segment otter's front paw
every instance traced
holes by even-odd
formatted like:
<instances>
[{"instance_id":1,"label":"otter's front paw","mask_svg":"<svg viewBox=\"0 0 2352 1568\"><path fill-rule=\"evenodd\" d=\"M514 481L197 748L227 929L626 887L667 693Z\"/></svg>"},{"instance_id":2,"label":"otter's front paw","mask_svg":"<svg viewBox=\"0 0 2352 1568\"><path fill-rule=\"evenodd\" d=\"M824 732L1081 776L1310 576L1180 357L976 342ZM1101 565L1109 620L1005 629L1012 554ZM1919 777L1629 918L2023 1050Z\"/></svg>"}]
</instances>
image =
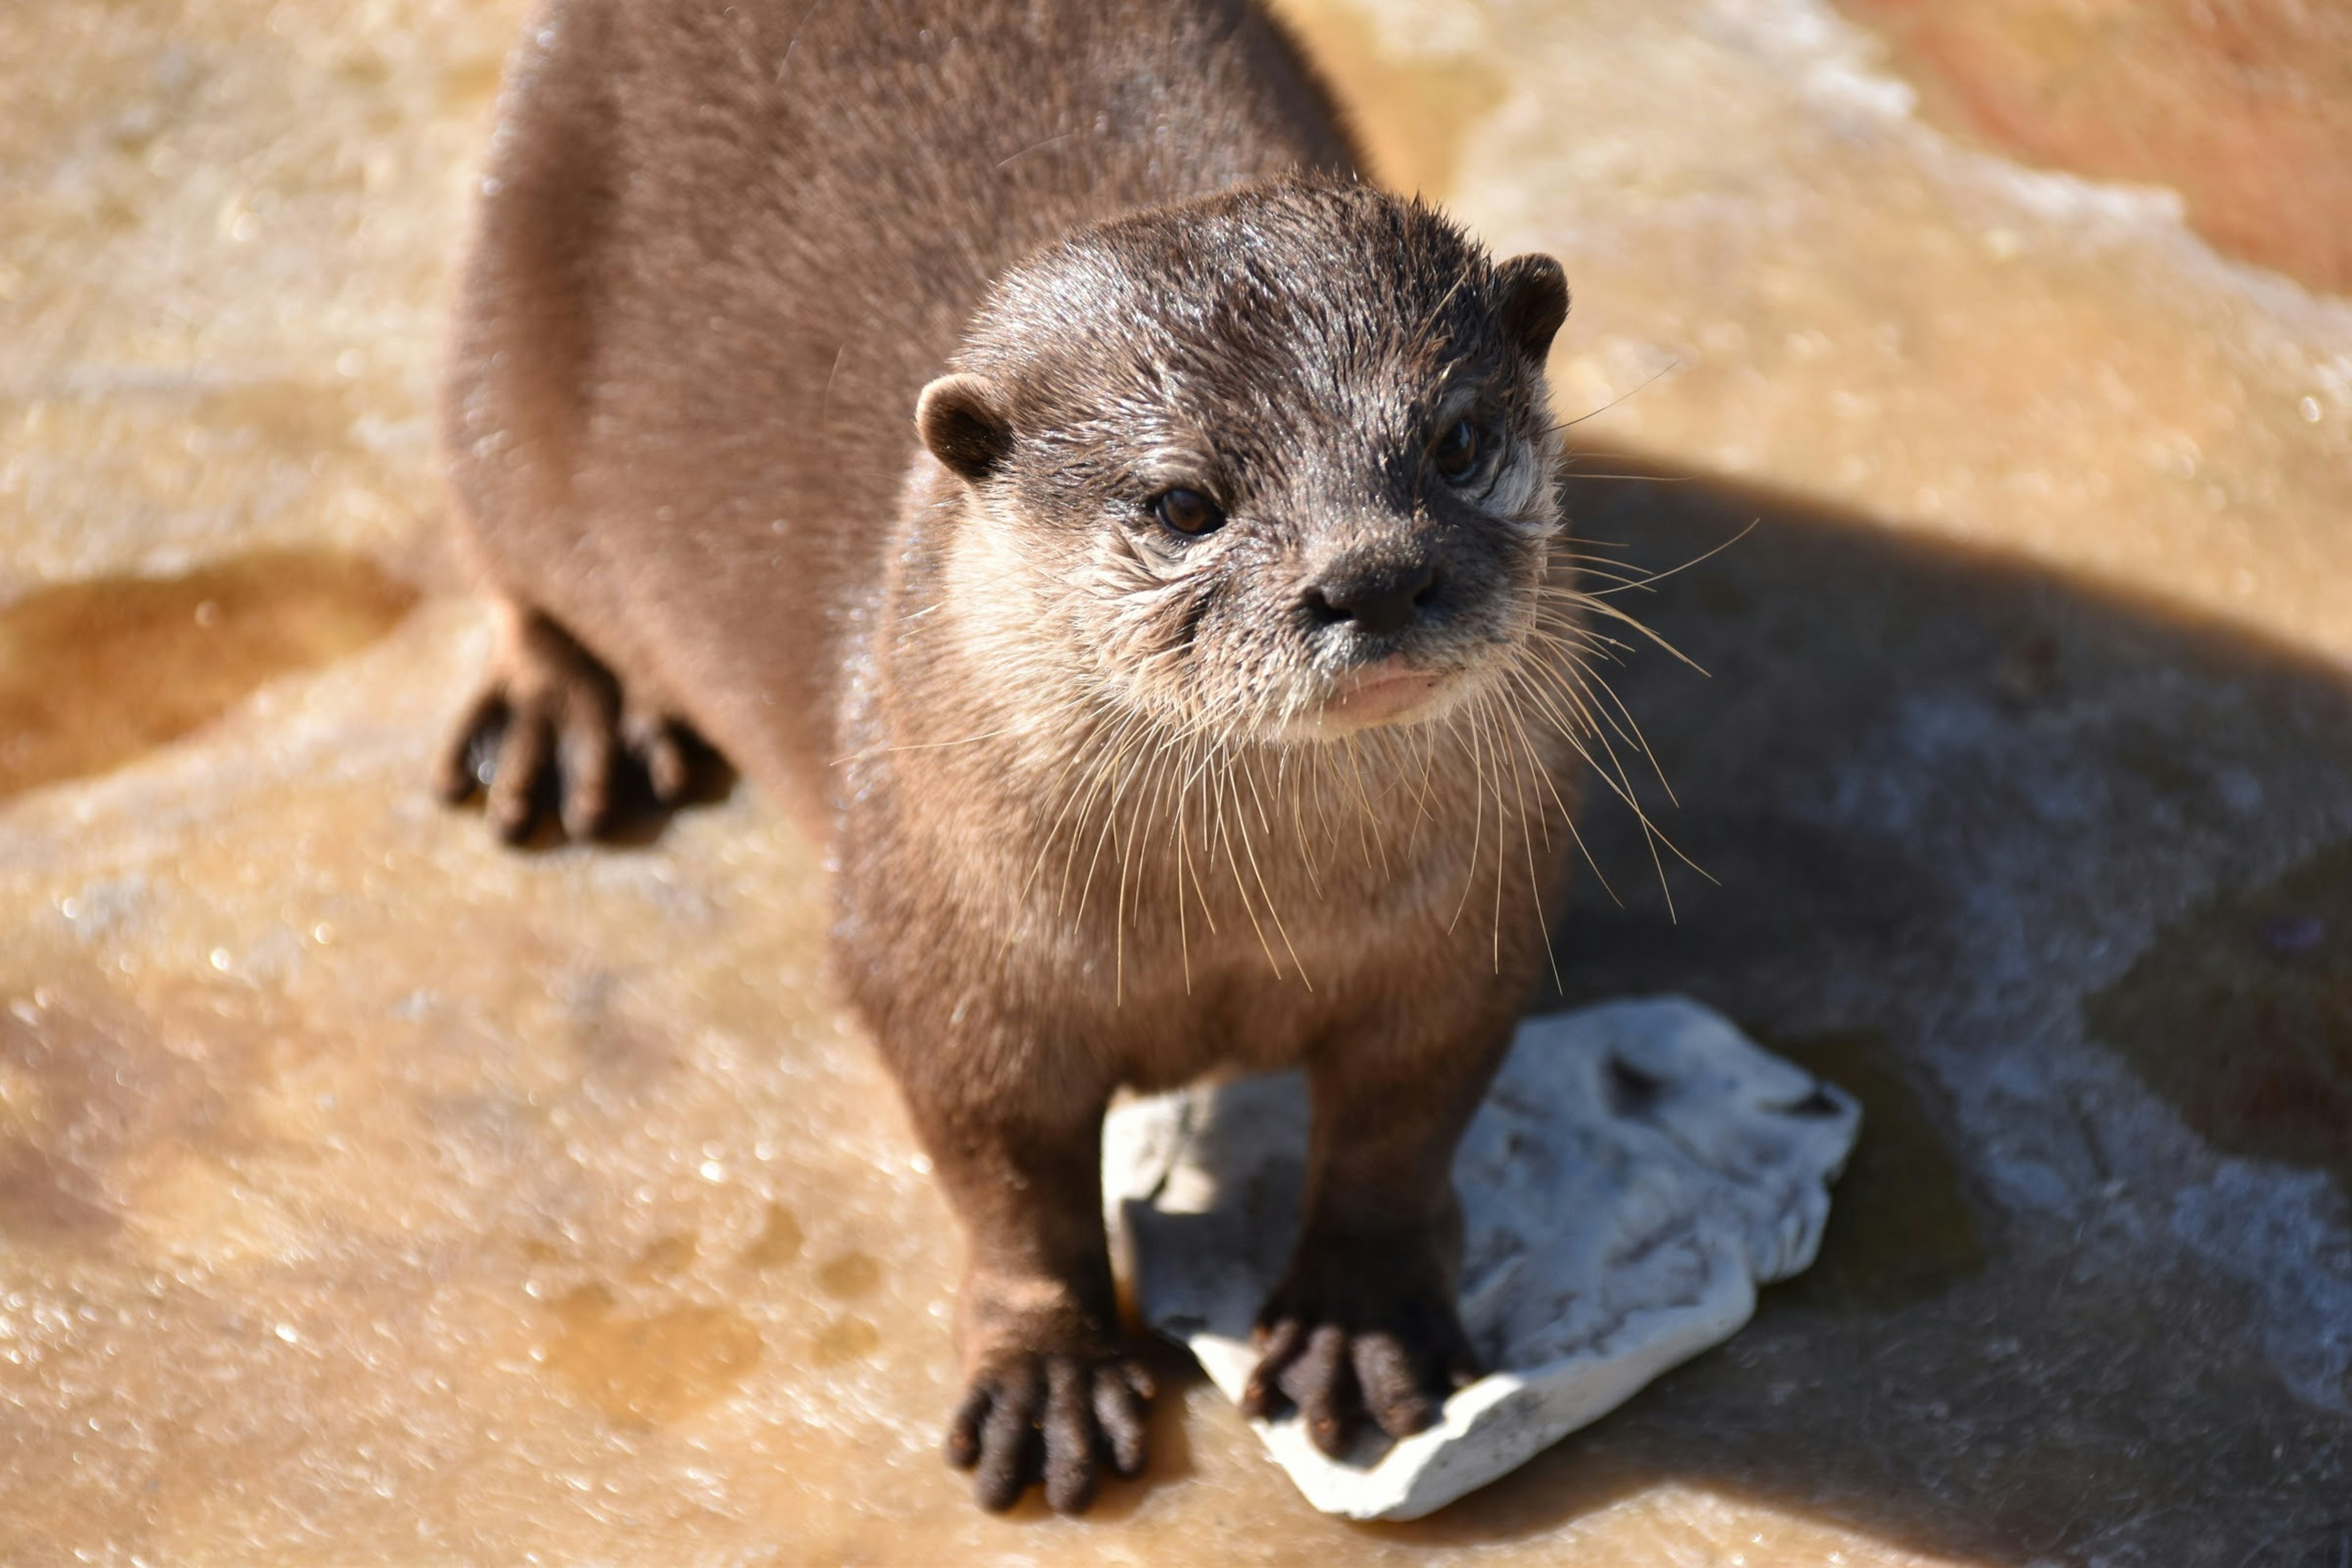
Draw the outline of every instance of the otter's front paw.
<instances>
[{"instance_id":1,"label":"otter's front paw","mask_svg":"<svg viewBox=\"0 0 2352 1568\"><path fill-rule=\"evenodd\" d=\"M1032 1482L1042 1481L1047 1504L1061 1513L1082 1513L1093 1500L1105 1464L1123 1479L1139 1474L1146 1462L1145 1414L1155 1389L1141 1364L1115 1353L1014 1352L992 1359L974 1374L947 1434L946 1452L951 1465L974 1471L974 1494L981 1506L994 1512L1010 1509Z\"/></svg>"},{"instance_id":2,"label":"otter's front paw","mask_svg":"<svg viewBox=\"0 0 2352 1568\"><path fill-rule=\"evenodd\" d=\"M619 797L635 795L641 780L658 811L674 807L688 789L694 737L680 721L624 700L618 679L552 622L532 612L509 612L514 617L490 679L459 726L436 773L436 788L453 805L483 792L491 825L508 843L523 843L551 806L566 837L577 842L594 838L611 826Z\"/></svg>"},{"instance_id":3,"label":"otter's front paw","mask_svg":"<svg viewBox=\"0 0 2352 1568\"><path fill-rule=\"evenodd\" d=\"M1243 1410L1255 1418L1273 1420L1295 1411L1305 1420L1310 1439L1328 1456L1344 1458L1366 1421L1397 1440L1433 1426L1450 1392L1478 1375L1475 1361L1439 1271L1427 1268L1381 1268L1367 1266L1295 1267L1260 1311L1258 1325L1261 1358L1244 1393Z\"/></svg>"}]
</instances>

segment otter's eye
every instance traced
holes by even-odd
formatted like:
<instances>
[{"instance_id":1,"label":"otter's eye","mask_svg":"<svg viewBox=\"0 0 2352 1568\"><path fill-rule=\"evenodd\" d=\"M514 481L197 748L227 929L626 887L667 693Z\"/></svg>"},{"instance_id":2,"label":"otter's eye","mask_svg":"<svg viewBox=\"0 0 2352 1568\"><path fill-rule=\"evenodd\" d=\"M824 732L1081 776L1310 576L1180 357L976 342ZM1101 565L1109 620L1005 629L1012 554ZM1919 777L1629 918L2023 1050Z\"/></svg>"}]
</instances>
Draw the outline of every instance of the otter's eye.
<instances>
[{"instance_id":1,"label":"otter's eye","mask_svg":"<svg viewBox=\"0 0 2352 1568\"><path fill-rule=\"evenodd\" d=\"M1450 483L1459 484L1469 479L1477 468L1484 446L1478 428L1469 418L1460 419L1440 437L1432 449L1432 459L1439 474Z\"/></svg>"},{"instance_id":2,"label":"otter's eye","mask_svg":"<svg viewBox=\"0 0 2352 1568\"><path fill-rule=\"evenodd\" d=\"M1161 493L1151 502L1151 510L1160 523L1175 532L1189 537L1198 537L1214 531L1226 521L1225 516L1214 503L1200 492L1189 489L1176 488Z\"/></svg>"}]
</instances>

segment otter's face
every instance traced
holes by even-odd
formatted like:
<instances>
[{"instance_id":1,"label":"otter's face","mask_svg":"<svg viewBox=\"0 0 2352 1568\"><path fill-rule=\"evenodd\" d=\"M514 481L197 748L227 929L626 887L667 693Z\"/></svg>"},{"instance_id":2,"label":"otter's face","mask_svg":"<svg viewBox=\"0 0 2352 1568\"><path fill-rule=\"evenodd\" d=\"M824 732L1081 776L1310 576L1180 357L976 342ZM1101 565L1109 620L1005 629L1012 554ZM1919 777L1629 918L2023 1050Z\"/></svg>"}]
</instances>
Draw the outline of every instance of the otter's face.
<instances>
[{"instance_id":1,"label":"otter's face","mask_svg":"<svg viewBox=\"0 0 2352 1568\"><path fill-rule=\"evenodd\" d=\"M1054 625L1040 627L1097 698L1190 732L1252 740L1303 740L1441 717L1499 679L1536 625L1559 513L1542 361L1569 304L1559 267L1543 256L1497 265L1431 210L1355 186L1285 183L1125 220L1086 234L1010 276L989 304L955 374L927 387L918 417L928 447L971 488L977 526L999 531Z\"/></svg>"}]
</instances>

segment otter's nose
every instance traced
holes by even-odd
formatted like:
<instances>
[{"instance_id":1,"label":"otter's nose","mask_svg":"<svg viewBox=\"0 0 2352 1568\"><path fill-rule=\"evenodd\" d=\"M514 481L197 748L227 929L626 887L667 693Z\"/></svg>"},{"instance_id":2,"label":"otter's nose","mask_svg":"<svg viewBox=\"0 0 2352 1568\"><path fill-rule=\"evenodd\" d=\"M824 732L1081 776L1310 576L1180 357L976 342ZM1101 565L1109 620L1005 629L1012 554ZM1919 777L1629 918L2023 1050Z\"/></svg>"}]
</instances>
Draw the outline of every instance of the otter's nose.
<instances>
[{"instance_id":1,"label":"otter's nose","mask_svg":"<svg viewBox=\"0 0 2352 1568\"><path fill-rule=\"evenodd\" d=\"M1438 573L1434 561L1424 558L1407 562L1342 563L1327 573L1305 592L1304 605L1319 626L1349 624L1366 635L1378 636L1400 631L1411 625L1437 592Z\"/></svg>"}]
</instances>

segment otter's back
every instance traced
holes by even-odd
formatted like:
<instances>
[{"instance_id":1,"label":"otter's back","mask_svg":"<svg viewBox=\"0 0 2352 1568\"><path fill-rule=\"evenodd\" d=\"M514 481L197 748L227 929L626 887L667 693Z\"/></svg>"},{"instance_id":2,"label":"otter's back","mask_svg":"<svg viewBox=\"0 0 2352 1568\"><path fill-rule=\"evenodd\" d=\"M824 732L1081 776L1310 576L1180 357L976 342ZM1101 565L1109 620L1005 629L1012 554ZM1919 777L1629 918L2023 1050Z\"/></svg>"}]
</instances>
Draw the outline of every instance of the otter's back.
<instances>
[{"instance_id":1,"label":"otter's back","mask_svg":"<svg viewBox=\"0 0 2352 1568\"><path fill-rule=\"evenodd\" d=\"M1213 0L556 0L518 58L467 285L449 414L457 476L489 567L506 589L555 615L630 680L653 683L753 773L814 808L816 764L830 759L843 665L879 570L915 442L911 411L922 383L941 371L988 282L1012 262L1087 222L1301 167L1347 168L1351 155L1326 100L1283 37L1251 6Z\"/></svg>"}]
</instances>

